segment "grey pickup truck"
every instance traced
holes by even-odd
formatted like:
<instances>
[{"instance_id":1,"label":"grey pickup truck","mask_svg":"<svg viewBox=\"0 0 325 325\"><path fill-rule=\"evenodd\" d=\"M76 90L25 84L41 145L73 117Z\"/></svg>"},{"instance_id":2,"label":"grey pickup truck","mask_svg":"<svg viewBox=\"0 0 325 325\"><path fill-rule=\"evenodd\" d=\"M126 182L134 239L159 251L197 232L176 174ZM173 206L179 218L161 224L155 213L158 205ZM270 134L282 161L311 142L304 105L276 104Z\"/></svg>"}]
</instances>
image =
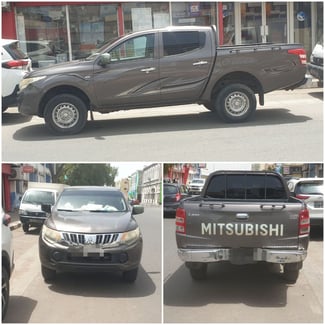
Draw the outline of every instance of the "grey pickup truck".
<instances>
[{"instance_id":1,"label":"grey pickup truck","mask_svg":"<svg viewBox=\"0 0 325 325\"><path fill-rule=\"evenodd\" d=\"M229 46L218 46L215 26L205 27L190 26L192 27L173 27L137 32L119 38L107 44L92 55L83 60L69 62L39 69L28 74L20 83L19 104L19 112L25 115L35 115L44 118L47 126L56 134L74 134L80 132L86 125L88 112L108 113L112 111L197 103L216 113L217 117L226 122L242 122L253 117L256 109L256 93L259 97L259 104L264 105L264 94L279 89L294 89L305 82L306 64L306 53L300 44L264 44Z\"/></svg>"},{"instance_id":2,"label":"grey pickup truck","mask_svg":"<svg viewBox=\"0 0 325 325\"><path fill-rule=\"evenodd\" d=\"M184 261L189 269L193 279L200 280L205 278L208 264L223 261L241 265L262 262L279 264L281 272L285 280L290 283L295 283L307 254L310 224L308 210L303 202L290 196L290 192L282 176L274 172L236 171L221 171L212 173L207 180L200 196L196 196L182 201L176 213L176 237L179 257Z\"/></svg>"}]
</instances>

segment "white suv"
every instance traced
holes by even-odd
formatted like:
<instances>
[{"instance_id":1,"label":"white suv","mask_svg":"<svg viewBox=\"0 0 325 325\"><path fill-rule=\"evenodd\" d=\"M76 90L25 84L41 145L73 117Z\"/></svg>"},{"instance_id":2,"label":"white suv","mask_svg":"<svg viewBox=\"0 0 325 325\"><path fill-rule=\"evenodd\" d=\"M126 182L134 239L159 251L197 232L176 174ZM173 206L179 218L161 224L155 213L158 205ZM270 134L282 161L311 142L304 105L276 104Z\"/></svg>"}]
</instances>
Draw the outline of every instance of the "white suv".
<instances>
[{"instance_id":1,"label":"white suv","mask_svg":"<svg viewBox=\"0 0 325 325\"><path fill-rule=\"evenodd\" d=\"M297 179L290 179L288 182L288 187L290 191L297 198L304 201L308 208L310 217L310 221L311 225L319 226L323 226L323 191L324 193L323 184L323 178L299 178Z\"/></svg>"},{"instance_id":2,"label":"white suv","mask_svg":"<svg viewBox=\"0 0 325 325\"><path fill-rule=\"evenodd\" d=\"M18 40L2 39L1 42L2 75L2 112L6 110L10 106L17 106L17 95L19 88L19 84L27 72L31 71L31 61L28 57L26 53L21 50Z\"/></svg>"},{"instance_id":3,"label":"white suv","mask_svg":"<svg viewBox=\"0 0 325 325\"><path fill-rule=\"evenodd\" d=\"M9 282L14 266L14 256L12 242L12 234L9 225L11 219L9 215L4 213L2 208L2 321L6 315L7 307L8 309L10 287Z\"/></svg>"}]
</instances>

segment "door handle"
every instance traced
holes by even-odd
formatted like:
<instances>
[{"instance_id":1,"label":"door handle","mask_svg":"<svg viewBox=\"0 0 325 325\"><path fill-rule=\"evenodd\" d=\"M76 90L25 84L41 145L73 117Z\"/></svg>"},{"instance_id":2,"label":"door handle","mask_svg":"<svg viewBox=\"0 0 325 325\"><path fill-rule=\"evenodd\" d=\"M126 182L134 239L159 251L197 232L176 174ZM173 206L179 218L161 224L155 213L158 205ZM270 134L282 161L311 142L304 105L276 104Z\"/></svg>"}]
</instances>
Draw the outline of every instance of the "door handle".
<instances>
[{"instance_id":1,"label":"door handle","mask_svg":"<svg viewBox=\"0 0 325 325\"><path fill-rule=\"evenodd\" d=\"M243 220L247 220L249 217L250 216L246 213L237 213L236 215L236 219Z\"/></svg>"},{"instance_id":2,"label":"door handle","mask_svg":"<svg viewBox=\"0 0 325 325\"><path fill-rule=\"evenodd\" d=\"M206 61L201 61L203 60L196 62L195 62L191 65L195 66L199 66L208 64L208 62Z\"/></svg>"},{"instance_id":3,"label":"door handle","mask_svg":"<svg viewBox=\"0 0 325 325\"><path fill-rule=\"evenodd\" d=\"M286 205L282 204L278 205L274 204L263 204L259 207L263 210L282 210L286 208Z\"/></svg>"},{"instance_id":4,"label":"door handle","mask_svg":"<svg viewBox=\"0 0 325 325\"><path fill-rule=\"evenodd\" d=\"M145 72L147 74L150 72L154 71L157 69L153 67L150 67L148 68L141 69L141 72Z\"/></svg>"}]
</instances>

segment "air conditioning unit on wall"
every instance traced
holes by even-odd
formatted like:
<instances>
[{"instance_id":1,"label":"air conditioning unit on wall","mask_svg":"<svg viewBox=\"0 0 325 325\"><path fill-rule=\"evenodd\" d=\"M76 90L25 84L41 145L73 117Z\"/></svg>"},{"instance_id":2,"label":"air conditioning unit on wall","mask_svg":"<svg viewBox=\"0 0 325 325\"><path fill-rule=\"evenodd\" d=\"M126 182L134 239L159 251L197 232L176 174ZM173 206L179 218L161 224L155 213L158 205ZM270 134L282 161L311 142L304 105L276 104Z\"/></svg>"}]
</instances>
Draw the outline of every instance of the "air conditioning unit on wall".
<instances>
[{"instance_id":1,"label":"air conditioning unit on wall","mask_svg":"<svg viewBox=\"0 0 325 325\"><path fill-rule=\"evenodd\" d=\"M23 178L22 172L20 167L12 167L11 170L11 175L7 178L10 180L22 180Z\"/></svg>"}]
</instances>

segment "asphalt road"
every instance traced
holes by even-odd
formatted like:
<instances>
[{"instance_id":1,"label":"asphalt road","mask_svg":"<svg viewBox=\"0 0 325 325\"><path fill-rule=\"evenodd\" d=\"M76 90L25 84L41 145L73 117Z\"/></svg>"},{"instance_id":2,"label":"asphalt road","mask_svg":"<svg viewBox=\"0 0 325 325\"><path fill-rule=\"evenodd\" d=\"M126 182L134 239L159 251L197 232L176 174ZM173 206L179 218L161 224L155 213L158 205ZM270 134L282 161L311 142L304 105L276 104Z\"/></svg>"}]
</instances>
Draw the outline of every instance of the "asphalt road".
<instances>
[{"instance_id":1,"label":"asphalt road","mask_svg":"<svg viewBox=\"0 0 325 325\"><path fill-rule=\"evenodd\" d=\"M59 274L57 280L52 284L47 284L43 281L38 254L38 237L39 231L34 230L28 234L24 234L21 228L14 230L15 268L11 281L11 293L8 311L5 323L160 323L162 315L161 276L161 209L157 207L145 207L145 214L135 216L141 228L144 241L142 260L137 279L133 285L122 282L120 274L109 273L75 274Z\"/></svg>"},{"instance_id":2,"label":"asphalt road","mask_svg":"<svg viewBox=\"0 0 325 325\"><path fill-rule=\"evenodd\" d=\"M208 271L208 278L202 282L196 282L191 279L189 272L177 255L177 251L175 239L175 219L164 219L164 323L319 323L323 322L323 233L318 229L313 229L308 255L296 285L287 285L280 277L278 268L261 265L247 265L241 266L225 264L210 265Z\"/></svg>"},{"instance_id":3,"label":"asphalt road","mask_svg":"<svg viewBox=\"0 0 325 325\"><path fill-rule=\"evenodd\" d=\"M103 115L95 113L95 121L89 121L81 134L62 137L52 135L45 126L43 119L36 117L24 117L17 112L17 108L11 108L2 115L2 158L4 162L23 161L45 161L49 162L62 161L68 162L85 161L241 161L323 161L323 92L321 88L310 88L291 91L277 91L266 95L264 107L258 107L254 120L243 124L226 124L216 119L213 113L198 105L190 105L116 112Z\"/></svg>"}]
</instances>

